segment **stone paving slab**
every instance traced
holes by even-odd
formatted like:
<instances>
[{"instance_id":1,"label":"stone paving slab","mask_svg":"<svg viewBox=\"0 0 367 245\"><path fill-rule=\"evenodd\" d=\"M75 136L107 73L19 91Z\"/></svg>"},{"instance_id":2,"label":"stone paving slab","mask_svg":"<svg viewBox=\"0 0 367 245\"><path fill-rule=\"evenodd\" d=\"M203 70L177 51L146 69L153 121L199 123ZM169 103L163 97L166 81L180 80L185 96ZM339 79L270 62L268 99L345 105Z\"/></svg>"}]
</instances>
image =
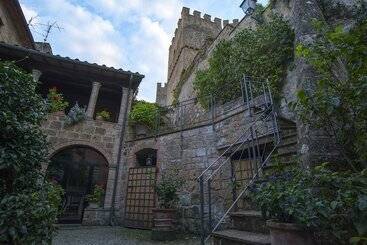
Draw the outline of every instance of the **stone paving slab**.
<instances>
[{"instance_id":1,"label":"stone paving slab","mask_svg":"<svg viewBox=\"0 0 367 245\"><path fill-rule=\"evenodd\" d=\"M199 239L190 235L180 235L181 238L178 240L167 242L156 242L150 240L150 231L143 230L129 229L121 227L93 227L73 226L68 227L61 227L58 231L53 241L52 245L157 245L161 244L170 245L200 245Z\"/></svg>"}]
</instances>

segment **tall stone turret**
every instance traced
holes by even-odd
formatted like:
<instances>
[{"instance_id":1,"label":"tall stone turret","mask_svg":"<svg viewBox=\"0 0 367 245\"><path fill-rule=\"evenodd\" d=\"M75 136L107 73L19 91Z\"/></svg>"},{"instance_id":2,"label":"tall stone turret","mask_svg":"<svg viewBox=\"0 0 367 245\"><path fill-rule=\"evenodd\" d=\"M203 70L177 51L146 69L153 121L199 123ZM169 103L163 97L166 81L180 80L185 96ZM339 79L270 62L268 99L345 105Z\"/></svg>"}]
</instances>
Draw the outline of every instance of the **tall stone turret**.
<instances>
[{"instance_id":1,"label":"tall stone turret","mask_svg":"<svg viewBox=\"0 0 367 245\"><path fill-rule=\"evenodd\" d=\"M168 76L166 90L166 105L170 104L174 101L173 92L180 80L182 75L192 62L194 58L208 40L214 40L222 29L222 20L216 17L212 22L211 16L207 14L201 15L200 11L193 11L193 14L190 14L190 9L185 7L181 11L181 17L179 20L169 51ZM163 98L156 98L161 102Z\"/></svg>"}]
</instances>

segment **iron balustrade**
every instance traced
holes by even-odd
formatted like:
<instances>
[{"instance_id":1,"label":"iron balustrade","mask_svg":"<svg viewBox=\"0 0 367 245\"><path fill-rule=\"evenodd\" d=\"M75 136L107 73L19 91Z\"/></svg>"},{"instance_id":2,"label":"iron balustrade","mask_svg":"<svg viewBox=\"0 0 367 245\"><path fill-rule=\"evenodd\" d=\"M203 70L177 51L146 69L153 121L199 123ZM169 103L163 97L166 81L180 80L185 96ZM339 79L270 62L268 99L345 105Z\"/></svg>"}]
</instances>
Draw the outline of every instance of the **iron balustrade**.
<instances>
[{"instance_id":1,"label":"iron balustrade","mask_svg":"<svg viewBox=\"0 0 367 245\"><path fill-rule=\"evenodd\" d=\"M247 109L244 113L244 119L250 120L249 124L241 133L232 144L230 144L224 152L204 170L198 178L200 199L201 239L201 244L205 244L210 239L210 235L217 230L224 222L228 215L237 205L247 192L249 188L262 173L264 168L268 163L280 142L280 138L276 113L274 109L274 104L270 87L268 81L264 82L257 82L245 76L241 82L241 88L243 104ZM221 214L219 219L215 220L213 208L213 198L215 198L215 204L219 203L219 197L213 197L213 184L216 180L215 177L219 176L219 182L225 182L222 175L220 174L231 161L233 156L240 153L240 160L245 150L249 161L251 177L249 182L243 187L240 193L232 192L232 202L222 215ZM233 166L231 164L231 184L235 183ZM262 144L260 140L265 138L265 140ZM226 201L224 196L223 207ZM268 138L272 139L268 142ZM248 112L248 117L245 113Z\"/></svg>"}]
</instances>

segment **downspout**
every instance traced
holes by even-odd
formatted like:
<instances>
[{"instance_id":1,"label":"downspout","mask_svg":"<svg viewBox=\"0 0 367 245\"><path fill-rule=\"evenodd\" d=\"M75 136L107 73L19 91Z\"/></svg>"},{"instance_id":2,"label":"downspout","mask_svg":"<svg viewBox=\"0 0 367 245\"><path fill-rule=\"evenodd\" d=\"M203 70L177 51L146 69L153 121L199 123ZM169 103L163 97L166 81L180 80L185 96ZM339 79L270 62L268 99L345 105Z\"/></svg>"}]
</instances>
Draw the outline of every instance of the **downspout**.
<instances>
[{"instance_id":1,"label":"downspout","mask_svg":"<svg viewBox=\"0 0 367 245\"><path fill-rule=\"evenodd\" d=\"M122 156L122 151L124 140L125 132L127 121L127 117L129 106L130 101L129 101L131 93L131 87L133 78L133 74L130 75L128 91L126 98L126 104L124 114L124 119L122 125L122 127L120 133L120 140L118 150L117 160L115 176L113 190L111 208L110 214L109 221L110 226L114 226L116 225L115 214L115 204L117 188L118 181L120 168L120 164Z\"/></svg>"}]
</instances>

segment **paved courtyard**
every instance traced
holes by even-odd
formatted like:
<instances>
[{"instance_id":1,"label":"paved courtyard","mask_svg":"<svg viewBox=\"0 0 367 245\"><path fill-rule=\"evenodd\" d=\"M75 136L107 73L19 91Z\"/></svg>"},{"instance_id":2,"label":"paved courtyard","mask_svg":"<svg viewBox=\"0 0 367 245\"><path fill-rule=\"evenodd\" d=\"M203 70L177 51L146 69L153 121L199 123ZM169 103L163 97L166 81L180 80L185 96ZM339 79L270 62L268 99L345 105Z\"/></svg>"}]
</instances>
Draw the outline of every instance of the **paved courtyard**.
<instances>
[{"instance_id":1,"label":"paved courtyard","mask_svg":"<svg viewBox=\"0 0 367 245\"><path fill-rule=\"evenodd\" d=\"M157 245L161 244L174 245L199 245L199 239L194 237L191 235L180 235L180 239L175 241L167 242L155 242L150 240L150 231L139 230L123 228L124 227L91 227L73 226L68 227L61 227L58 231L56 237L54 238L53 245L126 245Z\"/></svg>"}]
</instances>

